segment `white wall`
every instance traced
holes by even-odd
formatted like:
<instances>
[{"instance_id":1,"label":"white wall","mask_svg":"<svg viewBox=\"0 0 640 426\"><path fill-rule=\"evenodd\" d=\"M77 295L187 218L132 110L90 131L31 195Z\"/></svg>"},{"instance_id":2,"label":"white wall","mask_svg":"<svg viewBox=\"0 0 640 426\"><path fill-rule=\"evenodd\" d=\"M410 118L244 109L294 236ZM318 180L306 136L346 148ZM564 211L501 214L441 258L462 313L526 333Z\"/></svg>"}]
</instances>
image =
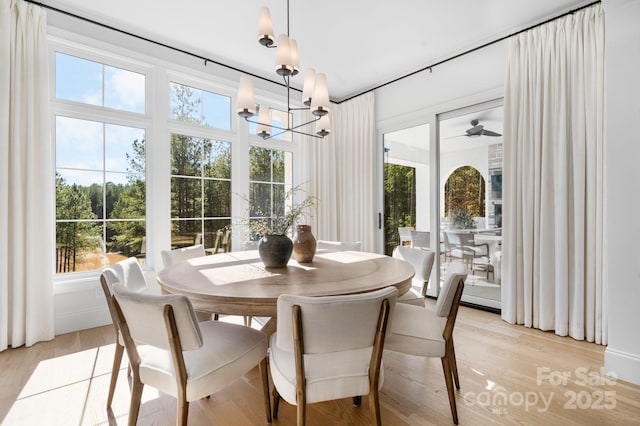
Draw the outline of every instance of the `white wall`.
<instances>
[{"instance_id":1,"label":"white wall","mask_svg":"<svg viewBox=\"0 0 640 426\"><path fill-rule=\"evenodd\" d=\"M429 114L446 112L450 110L503 96L503 91L505 64L505 42L500 42L488 47L448 62L433 68L432 72L426 71L404 79L375 91L376 99L376 118L379 123L379 128L394 127L402 128L407 127L406 123L416 122L427 123Z\"/></svg>"},{"instance_id":2,"label":"white wall","mask_svg":"<svg viewBox=\"0 0 640 426\"><path fill-rule=\"evenodd\" d=\"M640 334L638 330L640 298L640 253L638 241L640 241L640 197L638 167L640 160L640 144L637 128L640 115L640 23L640 0L605 0L603 4L605 8L606 40L606 128L607 216L606 223L608 234L606 272L606 279L609 289L609 329L609 344L605 354L605 368L624 380L640 384Z\"/></svg>"}]
</instances>

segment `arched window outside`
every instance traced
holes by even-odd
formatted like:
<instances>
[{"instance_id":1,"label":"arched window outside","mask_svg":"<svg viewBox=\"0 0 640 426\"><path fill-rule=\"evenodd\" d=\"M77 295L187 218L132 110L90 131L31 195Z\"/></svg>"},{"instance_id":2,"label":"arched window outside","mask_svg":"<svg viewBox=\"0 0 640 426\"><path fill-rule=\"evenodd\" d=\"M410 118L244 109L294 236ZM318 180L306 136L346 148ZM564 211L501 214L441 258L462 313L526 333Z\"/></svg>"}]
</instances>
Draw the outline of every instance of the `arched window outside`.
<instances>
[{"instance_id":1,"label":"arched window outside","mask_svg":"<svg viewBox=\"0 0 640 426\"><path fill-rule=\"evenodd\" d=\"M444 186L445 217L451 217L455 211L460 210L467 213L473 217L485 217L486 184L485 180L477 169L471 166L463 166L456 169L448 178Z\"/></svg>"}]
</instances>

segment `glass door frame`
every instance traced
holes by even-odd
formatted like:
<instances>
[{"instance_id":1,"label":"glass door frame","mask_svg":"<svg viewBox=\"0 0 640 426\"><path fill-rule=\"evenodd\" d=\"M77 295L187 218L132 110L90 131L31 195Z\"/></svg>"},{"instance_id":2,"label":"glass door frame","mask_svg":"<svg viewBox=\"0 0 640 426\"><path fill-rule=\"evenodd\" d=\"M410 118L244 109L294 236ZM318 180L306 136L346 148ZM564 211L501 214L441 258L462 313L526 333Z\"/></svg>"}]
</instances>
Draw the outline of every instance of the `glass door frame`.
<instances>
[{"instance_id":1,"label":"glass door frame","mask_svg":"<svg viewBox=\"0 0 640 426\"><path fill-rule=\"evenodd\" d=\"M501 97L453 109L436 114L436 126L437 136L436 141L438 158L435 161L438 171L438 176L434 179L437 184L436 192L438 199L433 207L437 209L435 215L432 210L432 215L437 221L437 230L441 229L441 203L440 195L441 191L440 176L440 148L441 144L440 137L440 129L441 123L445 120L504 106L504 98ZM438 244L438 249L434 266L437 281L440 285L431 287L437 287L438 294L442 278L441 273L441 263L440 244ZM501 309L501 300L496 303L487 298L487 304L479 304L477 300L467 301L463 292L462 302L466 301L475 305L486 307L492 309Z\"/></svg>"},{"instance_id":2,"label":"glass door frame","mask_svg":"<svg viewBox=\"0 0 640 426\"><path fill-rule=\"evenodd\" d=\"M429 224L430 228L439 230L441 225L440 214L440 121L447 118L447 114L457 111L463 111L467 113L504 104L503 91L498 88L481 94L466 98L461 102L459 98L454 102L423 109L400 115L381 121L377 123L377 139L376 161L379 166L379 170L376 177L377 192L378 196L376 201L378 217L377 248L379 253L384 253L384 160L384 134L424 124L429 124L429 139L428 143L429 153L431 187L429 193L429 202L431 209ZM430 246L434 248L436 255L436 262L431 274L430 283L440 283L442 278L440 272L440 260L441 254L439 233L432 232ZM430 285L427 291L427 296L437 297L440 290L440 285Z\"/></svg>"}]
</instances>

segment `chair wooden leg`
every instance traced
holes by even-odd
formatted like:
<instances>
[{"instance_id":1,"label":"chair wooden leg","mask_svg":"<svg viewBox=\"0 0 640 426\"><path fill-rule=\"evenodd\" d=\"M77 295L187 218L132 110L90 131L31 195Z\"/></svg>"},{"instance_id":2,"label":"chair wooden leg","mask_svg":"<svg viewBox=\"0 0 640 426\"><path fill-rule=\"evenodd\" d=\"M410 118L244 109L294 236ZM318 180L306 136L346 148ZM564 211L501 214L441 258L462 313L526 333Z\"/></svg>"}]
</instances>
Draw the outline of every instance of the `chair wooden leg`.
<instances>
[{"instance_id":1,"label":"chair wooden leg","mask_svg":"<svg viewBox=\"0 0 640 426\"><path fill-rule=\"evenodd\" d=\"M303 401L297 401L297 426L305 426L306 422L306 400L301 400Z\"/></svg>"},{"instance_id":2,"label":"chair wooden leg","mask_svg":"<svg viewBox=\"0 0 640 426\"><path fill-rule=\"evenodd\" d=\"M189 401L187 401L185 397L179 397L178 400L177 417L176 424L179 426L187 426L188 415L189 405Z\"/></svg>"},{"instance_id":3,"label":"chair wooden leg","mask_svg":"<svg viewBox=\"0 0 640 426\"><path fill-rule=\"evenodd\" d=\"M124 346L123 346L116 342L115 351L112 369L111 376L110 384L107 401L107 408L111 407L118 376L120 368L124 350Z\"/></svg>"},{"instance_id":4,"label":"chair wooden leg","mask_svg":"<svg viewBox=\"0 0 640 426\"><path fill-rule=\"evenodd\" d=\"M377 426L381 426L382 422L381 421L381 414L380 409L378 389L371 389L369 396L369 402L372 420L371 423Z\"/></svg>"},{"instance_id":5,"label":"chair wooden leg","mask_svg":"<svg viewBox=\"0 0 640 426\"><path fill-rule=\"evenodd\" d=\"M251 327L252 320L252 316L244 316L244 325L248 327Z\"/></svg>"},{"instance_id":6,"label":"chair wooden leg","mask_svg":"<svg viewBox=\"0 0 640 426\"><path fill-rule=\"evenodd\" d=\"M361 405L362 397L363 396L354 396L353 399L353 404L355 407L359 407Z\"/></svg>"},{"instance_id":7,"label":"chair wooden leg","mask_svg":"<svg viewBox=\"0 0 640 426\"><path fill-rule=\"evenodd\" d=\"M277 419L278 415L278 411L280 399L281 398L276 388L274 386L273 393L273 419Z\"/></svg>"},{"instance_id":8,"label":"chair wooden leg","mask_svg":"<svg viewBox=\"0 0 640 426\"><path fill-rule=\"evenodd\" d=\"M215 313L217 314L213 314L213 320L218 321L219 319L219 314Z\"/></svg>"},{"instance_id":9,"label":"chair wooden leg","mask_svg":"<svg viewBox=\"0 0 640 426\"><path fill-rule=\"evenodd\" d=\"M451 368L454 381L456 389L460 390L460 386L457 365L457 361L456 359L454 345L452 340L451 340L446 344L450 347L448 349L450 354L451 364Z\"/></svg>"},{"instance_id":10,"label":"chair wooden leg","mask_svg":"<svg viewBox=\"0 0 640 426\"><path fill-rule=\"evenodd\" d=\"M263 387L263 395L266 413L267 423L271 423L272 419L269 389L268 368L267 363L267 359L266 357L260 362L259 366Z\"/></svg>"},{"instance_id":11,"label":"chair wooden leg","mask_svg":"<svg viewBox=\"0 0 640 426\"><path fill-rule=\"evenodd\" d=\"M136 426L141 402L141 397L144 389L144 385L139 379L136 374L132 379L131 399L130 404L128 423L129 426Z\"/></svg>"},{"instance_id":12,"label":"chair wooden leg","mask_svg":"<svg viewBox=\"0 0 640 426\"><path fill-rule=\"evenodd\" d=\"M451 361L447 355L441 358L442 363L444 372L445 380L446 385L454 424L458 425L458 419L454 387L452 377L451 365Z\"/></svg>"}]
</instances>

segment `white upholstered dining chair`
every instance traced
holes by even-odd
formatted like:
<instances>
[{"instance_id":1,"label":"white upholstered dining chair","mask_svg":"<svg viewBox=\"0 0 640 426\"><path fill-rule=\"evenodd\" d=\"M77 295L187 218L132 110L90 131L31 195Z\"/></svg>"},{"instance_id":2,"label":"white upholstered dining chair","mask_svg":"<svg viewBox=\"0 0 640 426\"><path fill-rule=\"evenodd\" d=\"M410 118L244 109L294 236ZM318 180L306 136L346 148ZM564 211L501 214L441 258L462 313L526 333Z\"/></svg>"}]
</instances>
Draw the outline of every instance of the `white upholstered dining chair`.
<instances>
[{"instance_id":1,"label":"white upholstered dining chair","mask_svg":"<svg viewBox=\"0 0 640 426\"><path fill-rule=\"evenodd\" d=\"M357 241L339 241L321 240L317 240L317 250L324 249L322 250L339 251L361 251L361 242Z\"/></svg>"},{"instance_id":2,"label":"white upholstered dining chair","mask_svg":"<svg viewBox=\"0 0 640 426\"><path fill-rule=\"evenodd\" d=\"M415 274L412 280L412 286L409 291L398 298L398 302L411 304L419 306L424 306L425 297L431 273L435 259L435 252L427 249L423 249L405 246L397 246L393 252L392 257L403 260L411 264L414 268Z\"/></svg>"},{"instance_id":3,"label":"white upholstered dining chair","mask_svg":"<svg viewBox=\"0 0 640 426\"><path fill-rule=\"evenodd\" d=\"M354 398L354 404L359 405L362 395L368 395L371 414L370 424L381 425L378 392L383 383L382 364L381 360L388 323L396 302L397 290L394 286L373 292L350 295L316 297L281 295L277 303L277 332L271 336L269 357L272 379L274 383L274 408L273 417L277 418L280 397L297 407L297 425L301 426L305 424L307 404L350 397Z\"/></svg>"},{"instance_id":4,"label":"white upholstered dining chair","mask_svg":"<svg viewBox=\"0 0 640 426\"><path fill-rule=\"evenodd\" d=\"M204 246L205 245L199 244L191 246L185 247L172 250L162 250L161 254L164 266L164 267L168 267L179 262L197 257L205 256L206 254Z\"/></svg>"},{"instance_id":5,"label":"white upholstered dining chair","mask_svg":"<svg viewBox=\"0 0 640 426\"><path fill-rule=\"evenodd\" d=\"M449 264L442 288L437 300L434 310L407 304L397 304L395 310L390 332L385 343L385 350L397 352L420 357L437 357L441 358L450 406L454 423L458 425L458 419L454 387L460 389L453 339L453 331L465 280L467 276L467 266L458 260Z\"/></svg>"},{"instance_id":6,"label":"white upholstered dining chair","mask_svg":"<svg viewBox=\"0 0 640 426\"><path fill-rule=\"evenodd\" d=\"M104 269L100 277L101 286L107 302L108 307L116 335L115 350L107 401L107 409L111 406L124 351L124 342L117 318L112 296L112 288L114 284L121 283L133 291L145 291L147 287L147 282L143 272L136 258L131 257Z\"/></svg>"},{"instance_id":7,"label":"white upholstered dining chair","mask_svg":"<svg viewBox=\"0 0 640 426\"><path fill-rule=\"evenodd\" d=\"M131 291L117 282L112 288L117 317L131 366L132 374L132 389L128 425L136 425L144 384L149 385L177 399L177 425L187 425L189 402L204 398L224 388L259 364L261 372L265 410L267 422L271 421L267 364L267 339L262 332L240 325L217 321L198 322L189 298L181 295L153 295Z\"/></svg>"},{"instance_id":8,"label":"white upholstered dining chair","mask_svg":"<svg viewBox=\"0 0 640 426\"><path fill-rule=\"evenodd\" d=\"M197 244L191 246L169 250L162 250L161 254L163 262L165 268L173 265L182 261L188 260L193 258L205 256L207 254L203 244ZM211 319L212 314L210 312L196 311L197 318L201 321L205 321ZM214 319L218 319L218 314L213 313Z\"/></svg>"}]
</instances>

